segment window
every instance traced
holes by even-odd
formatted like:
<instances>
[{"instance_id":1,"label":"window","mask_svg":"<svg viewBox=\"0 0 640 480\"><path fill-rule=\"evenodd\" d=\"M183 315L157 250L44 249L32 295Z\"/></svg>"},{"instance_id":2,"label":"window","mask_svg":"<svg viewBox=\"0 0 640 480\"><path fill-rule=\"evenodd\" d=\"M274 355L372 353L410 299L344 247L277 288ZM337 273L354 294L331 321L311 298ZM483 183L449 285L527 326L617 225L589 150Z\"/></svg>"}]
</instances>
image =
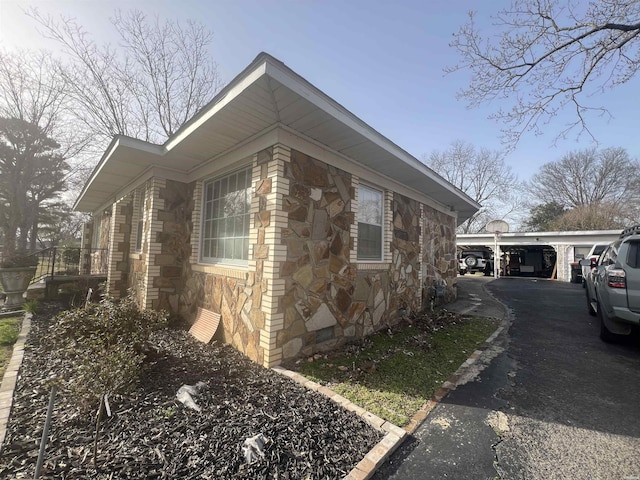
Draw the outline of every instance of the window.
<instances>
[{"instance_id":1,"label":"window","mask_svg":"<svg viewBox=\"0 0 640 480\"><path fill-rule=\"evenodd\" d=\"M635 269L640 268L640 241L629 241L629 251L628 256L627 263L630 267Z\"/></svg>"},{"instance_id":2,"label":"window","mask_svg":"<svg viewBox=\"0 0 640 480\"><path fill-rule=\"evenodd\" d=\"M620 241L616 241L609 246L600 256L598 261L598 265L610 265L615 264L617 258L618 250L620 245Z\"/></svg>"},{"instance_id":3,"label":"window","mask_svg":"<svg viewBox=\"0 0 640 480\"><path fill-rule=\"evenodd\" d=\"M381 261L383 256L383 192L360 184L358 191L358 228L357 259L367 261Z\"/></svg>"},{"instance_id":4,"label":"window","mask_svg":"<svg viewBox=\"0 0 640 480\"><path fill-rule=\"evenodd\" d=\"M92 250L96 250L100 248L101 233L102 227L102 223L103 219L102 216L94 216L93 225L92 238L92 242L91 244Z\"/></svg>"},{"instance_id":5,"label":"window","mask_svg":"<svg viewBox=\"0 0 640 480\"><path fill-rule=\"evenodd\" d=\"M139 254L142 250L143 230L143 223L144 223L142 218L140 218L137 222L137 231L136 235L135 252Z\"/></svg>"},{"instance_id":6,"label":"window","mask_svg":"<svg viewBox=\"0 0 640 480\"><path fill-rule=\"evenodd\" d=\"M251 168L249 167L206 183L204 187L203 214L200 257L203 262L212 263L224 261L228 263L245 264L248 258L249 232L249 213L251 197L250 193L251 179Z\"/></svg>"},{"instance_id":7,"label":"window","mask_svg":"<svg viewBox=\"0 0 640 480\"><path fill-rule=\"evenodd\" d=\"M135 248L135 252L138 253L142 252L144 225L145 201L146 191L145 188L135 191L134 202L134 207L138 216L136 227Z\"/></svg>"}]
</instances>

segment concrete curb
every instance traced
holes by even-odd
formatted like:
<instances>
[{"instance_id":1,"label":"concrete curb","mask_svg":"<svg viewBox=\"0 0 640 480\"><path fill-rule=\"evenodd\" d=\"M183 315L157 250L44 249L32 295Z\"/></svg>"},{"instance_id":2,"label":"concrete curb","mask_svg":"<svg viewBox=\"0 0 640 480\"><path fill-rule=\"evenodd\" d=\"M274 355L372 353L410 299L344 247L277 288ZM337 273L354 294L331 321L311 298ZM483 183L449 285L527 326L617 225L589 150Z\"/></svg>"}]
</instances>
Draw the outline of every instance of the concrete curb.
<instances>
[{"instance_id":1,"label":"concrete curb","mask_svg":"<svg viewBox=\"0 0 640 480\"><path fill-rule=\"evenodd\" d=\"M24 354L24 346L26 339L31 327L31 319L33 314L26 312L23 317L21 330L17 339L13 347L13 353L5 371L0 388L0 452L6 436L6 431L13 402L13 395Z\"/></svg>"},{"instance_id":2,"label":"concrete curb","mask_svg":"<svg viewBox=\"0 0 640 480\"><path fill-rule=\"evenodd\" d=\"M368 452L365 456L351 471L343 480L365 480L370 478L373 474L401 444L407 436L406 430L395 425L356 405L347 399L328 388L310 380L295 372L277 366L272 368L276 372L288 377L309 389L323 394L344 408L355 413L375 429L385 434L382 440Z\"/></svg>"}]
</instances>

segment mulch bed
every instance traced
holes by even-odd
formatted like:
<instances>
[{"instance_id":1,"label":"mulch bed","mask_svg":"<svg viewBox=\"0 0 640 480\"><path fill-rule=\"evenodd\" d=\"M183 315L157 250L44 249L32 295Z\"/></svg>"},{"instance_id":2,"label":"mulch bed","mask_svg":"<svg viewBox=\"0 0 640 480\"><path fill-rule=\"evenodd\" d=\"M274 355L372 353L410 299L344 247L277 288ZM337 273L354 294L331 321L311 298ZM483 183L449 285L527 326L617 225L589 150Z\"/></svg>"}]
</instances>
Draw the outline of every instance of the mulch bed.
<instances>
[{"instance_id":1,"label":"mulch bed","mask_svg":"<svg viewBox=\"0 0 640 480\"><path fill-rule=\"evenodd\" d=\"M184 331L168 330L155 334L152 339L153 353L149 355L140 383L133 395L110 400L112 416L104 419L98 442L97 470L93 462L93 446L96 414L78 414L67 398L59 394L57 398L41 478L73 479L336 479L344 477L381 438L380 434L354 414L343 409L322 395L305 389L289 379L253 363L231 348L223 345L205 345L193 339ZM16 391L7 436L0 455L0 478L33 478L50 390L46 382L48 358L39 347L39 340L50 328L52 311L34 316ZM203 411L197 412L187 408L175 398L176 393L182 384L195 385L199 380L208 383L200 395L194 398ZM251 464L246 463L242 448L244 440L261 433L267 438L263 457Z\"/></svg>"}]
</instances>

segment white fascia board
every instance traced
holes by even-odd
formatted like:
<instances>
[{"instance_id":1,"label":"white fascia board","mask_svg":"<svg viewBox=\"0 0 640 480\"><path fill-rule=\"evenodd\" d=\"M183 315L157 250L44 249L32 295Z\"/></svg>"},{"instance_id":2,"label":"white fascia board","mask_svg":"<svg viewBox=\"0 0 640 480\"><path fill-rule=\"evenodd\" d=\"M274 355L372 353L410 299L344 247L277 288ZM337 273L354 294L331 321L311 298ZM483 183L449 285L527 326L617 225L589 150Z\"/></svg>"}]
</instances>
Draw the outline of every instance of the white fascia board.
<instances>
[{"instance_id":1,"label":"white fascia board","mask_svg":"<svg viewBox=\"0 0 640 480\"><path fill-rule=\"evenodd\" d=\"M400 160L414 168L443 188L449 191L474 208L478 209L482 206L474 201L463 192L456 188L442 177L404 150L382 135L307 81L288 68L284 69L267 58L266 69L266 74L302 97L306 99L356 132L385 150Z\"/></svg>"},{"instance_id":2,"label":"white fascia board","mask_svg":"<svg viewBox=\"0 0 640 480\"><path fill-rule=\"evenodd\" d=\"M206 107L182 128L171 138L164 145L168 152L174 148L211 118L219 111L265 74L265 64L263 63L248 73L234 84L226 91L224 89L215 97L210 106Z\"/></svg>"}]
</instances>

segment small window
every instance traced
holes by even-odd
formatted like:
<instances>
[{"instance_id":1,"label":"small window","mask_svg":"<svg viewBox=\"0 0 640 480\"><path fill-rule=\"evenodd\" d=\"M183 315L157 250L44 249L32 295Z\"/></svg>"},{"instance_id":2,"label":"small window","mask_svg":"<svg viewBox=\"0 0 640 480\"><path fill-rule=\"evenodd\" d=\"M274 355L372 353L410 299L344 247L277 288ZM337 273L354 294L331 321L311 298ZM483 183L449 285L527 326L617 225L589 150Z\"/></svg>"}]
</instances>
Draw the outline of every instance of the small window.
<instances>
[{"instance_id":1,"label":"small window","mask_svg":"<svg viewBox=\"0 0 640 480\"><path fill-rule=\"evenodd\" d=\"M248 256L250 218L249 213L251 198L251 167L244 169L206 183L204 189L201 242L200 247L200 253L201 261L208 263L222 262L240 264L246 264Z\"/></svg>"},{"instance_id":2,"label":"small window","mask_svg":"<svg viewBox=\"0 0 640 480\"><path fill-rule=\"evenodd\" d=\"M357 259L367 261L381 261L383 257L383 192L360 184L358 192L358 228Z\"/></svg>"},{"instance_id":3,"label":"small window","mask_svg":"<svg viewBox=\"0 0 640 480\"><path fill-rule=\"evenodd\" d=\"M101 233L102 227L102 217L94 217L93 226L92 237L92 241L91 246L94 251L100 248Z\"/></svg>"},{"instance_id":4,"label":"small window","mask_svg":"<svg viewBox=\"0 0 640 480\"><path fill-rule=\"evenodd\" d=\"M142 252L143 241L145 208L144 207L145 203L146 189L142 188L135 192L134 201L134 207L136 211L138 220L137 219L135 242L135 252L138 253Z\"/></svg>"},{"instance_id":5,"label":"small window","mask_svg":"<svg viewBox=\"0 0 640 480\"><path fill-rule=\"evenodd\" d=\"M140 253L142 250L143 228L143 220L142 218L138 220L137 225L136 240L135 249L136 253Z\"/></svg>"}]
</instances>

